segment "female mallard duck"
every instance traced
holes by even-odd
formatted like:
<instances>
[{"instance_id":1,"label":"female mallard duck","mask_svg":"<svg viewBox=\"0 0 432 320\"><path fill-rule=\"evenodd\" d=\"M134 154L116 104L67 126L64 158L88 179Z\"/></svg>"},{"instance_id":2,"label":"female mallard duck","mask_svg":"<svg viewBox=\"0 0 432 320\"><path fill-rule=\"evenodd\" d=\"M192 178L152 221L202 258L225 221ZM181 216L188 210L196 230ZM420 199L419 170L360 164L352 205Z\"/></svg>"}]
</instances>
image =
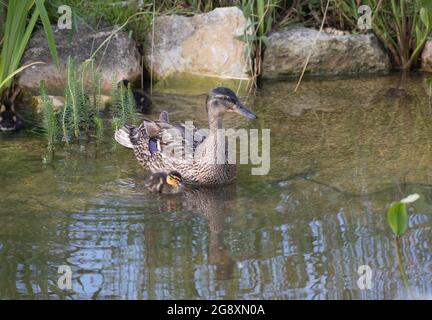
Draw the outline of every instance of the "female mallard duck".
<instances>
[{"instance_id":1,"label":"female mallard duck","mask_svg":"<svg viewBox=\"0 0 432 320\"><path fill-rule=\"evenodd\" d=\"M163 172L159 172L152 174L146 183L146 187L152 192L155 192L167 194L173 194L181 192L183 189L182 178L180 174L176 171L172 171L168 173Z\"/></svg>"},{"instance_id":2,"label":"female mallard duck","mask_svg":"<svg viewBox=\"0 0 432 320\"><path fill-rule=\"evenodd\" d=\"M168 172L174 170L180 173L184 182L188 184L203 185L215 185L228 183L234 180L236 176L236 165L228 162L227 155L223 163L219 163L218 150L225 147L225 156L228 151L228 146L225 142L225 137L221 138L218 133L218 129L223 129L223 117L226 112L234 112L254 120L257 115L244 106L233 91L227 88L218 87L211 90L207 96L206 103L209 125L208 133L201 129L196 128L190 125L178 124L170 124L167 112L162 112L158 120L146 120L138 127L127 125L116 131L115 136L116 141L126 147L134 149L135 156L141 165L153 172ZM184 157L186 145L191 147L192 157ZM184 138L192 128L194 135L192 142Z\"/></svg>"}]
</instances>

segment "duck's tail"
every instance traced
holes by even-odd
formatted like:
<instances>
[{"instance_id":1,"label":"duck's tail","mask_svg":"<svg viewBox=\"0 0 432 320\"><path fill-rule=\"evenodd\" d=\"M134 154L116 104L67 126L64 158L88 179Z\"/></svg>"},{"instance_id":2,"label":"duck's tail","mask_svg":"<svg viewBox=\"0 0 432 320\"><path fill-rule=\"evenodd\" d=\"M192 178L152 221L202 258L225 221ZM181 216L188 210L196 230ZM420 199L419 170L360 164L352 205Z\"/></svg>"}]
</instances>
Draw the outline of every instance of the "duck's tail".
<instances>
[{"instance_id":1,"label":"duck's tail","mask_svg":"<svg viewBox=\"0 0 432 320\"><path fill-rule=\"evenodd\" d=\"M114 137L117 142L123 146L129 148L133 148L133 145L130 139L130 135L131 131L134 127L129 125L124 125L124 126L116 131Z\"/></svg>"}]
</instances>

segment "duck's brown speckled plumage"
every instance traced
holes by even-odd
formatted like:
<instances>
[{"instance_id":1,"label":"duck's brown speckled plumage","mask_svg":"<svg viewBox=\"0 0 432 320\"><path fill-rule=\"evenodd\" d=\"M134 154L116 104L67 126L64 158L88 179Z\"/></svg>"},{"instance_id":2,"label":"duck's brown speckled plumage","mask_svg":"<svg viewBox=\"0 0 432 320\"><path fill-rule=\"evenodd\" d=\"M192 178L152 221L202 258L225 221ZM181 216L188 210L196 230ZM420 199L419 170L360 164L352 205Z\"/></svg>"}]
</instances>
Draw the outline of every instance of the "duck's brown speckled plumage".
<instances>
[{"instance_id":1,"label":"duck's brown speckled plumage","mask_svg":"<svg viewBox=\"0 0 432 320\"><path fill-rule=\"evenodd\" d=\"M206 103L209 121L209 130L193 128L194 136L194 142L192 147L194 159L190 160L183 157L175 157L173 153L163 152L169 150L174 150L184 153L185 124L169 124L167 112L162 112L158 120L149 120L145 119L141 125L137 127L126 125L116 132L115 138L120 144L133 149L137 159L142 166L152 172L168 172L174 170L180 173L184 182L188 184L203 185L215 185L228 183L234 180L236 176L236 164L229 164L227 160L222 164L216 164L216 152L219 143L216 132L223 127L222 122L223 114L228 111L236 112L252 119L256 117L254 113L245 108L231 90L226 88L216 88L209 92ZM153 146L157 145L159 153L151 149L149 140L152 140ZM225 148L226 159L229 159Z\"/></svg>"}]
</instances>

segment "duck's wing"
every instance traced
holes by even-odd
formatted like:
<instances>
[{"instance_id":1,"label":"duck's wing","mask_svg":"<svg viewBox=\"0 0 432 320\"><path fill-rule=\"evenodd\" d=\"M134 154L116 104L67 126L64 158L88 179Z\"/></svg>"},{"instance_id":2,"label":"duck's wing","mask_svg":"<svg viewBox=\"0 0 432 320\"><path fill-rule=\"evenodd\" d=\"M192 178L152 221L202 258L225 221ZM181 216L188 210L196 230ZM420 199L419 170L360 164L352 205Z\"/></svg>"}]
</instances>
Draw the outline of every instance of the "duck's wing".
<instances>
[{"instance_id":1,"label":"duck's wing","mask_svg":"<svg viewBox=\"0 0 432 320\"><path fill-rule=\"evenodd\" d=\"M175 125L178 130L183 137L183 140L186 139L192 142L194 152L198 145L199 145L205 140L208 135L208 129L198 128L193 125L180 123Z\"/></svg>"},{"instance_id":2,"label":"duck's wing","mask_svg":"<svg viewBox=\"0 0 432 320\"><path fill-rule=\"evenodd\" d=\"M195 151L196 147L204 141L208 134L207 130L198 128L189 124L172 124L165 120L168 120L167 113L160 115L159 120L152 120L144 119L141 125L132 129L132 131L129 126L129 135L131 144L139 148L143 151L149 151L151 155L160 152L166 155L173 153L179 152L183 154L185 146L185 140L192 142L193 151Z\"/></svg>"}]
</instances>

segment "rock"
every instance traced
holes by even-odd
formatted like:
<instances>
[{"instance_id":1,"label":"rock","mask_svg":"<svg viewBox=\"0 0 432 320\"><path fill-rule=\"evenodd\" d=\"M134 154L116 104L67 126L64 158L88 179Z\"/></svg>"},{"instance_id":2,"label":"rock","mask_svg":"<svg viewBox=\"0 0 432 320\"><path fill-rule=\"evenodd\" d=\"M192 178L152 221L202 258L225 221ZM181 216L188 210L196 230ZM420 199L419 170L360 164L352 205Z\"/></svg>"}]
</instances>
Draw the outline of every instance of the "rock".
<instances>
[{"instance_id":1,"label":"rock","mask_svg":"<svg viewBox=\"0 0 432 320\"><path fill-rule=\"evenodd\" d=\"M65 98L64 96L56 96L48 95L48 96L51 100L53 104L53 109L55 112L59 111L63 108L64 104ZM38 96L31 96L30 101L30 105L35 108L35 109L37 113L41 113L43 110L43 101L41 95L36 95ZM101 106L103 110L107 105L111 103L111 96L105 95L101 95Z\"/></svg>"},{"instance_id":2,"label":"rock","mask_svg":"<svg viewBox=\"0 0 432 320\"><path fill-rule=\"evenodd\" d=\"M388 71L390 67L388 56L381 47L377 39L373 34L351 35L340 34L339 32L335 35L323 32L318 34L317 30L305 28L286 28L279 32L274 33L269 36L267 48L264 55L263 68L263 78L274 78L282 76L296 76L301 74L304 65L312 47L313 51L306 70L306 74L321 75L332 75Z\"/></svg>"},{"instance_id":3,"label":"rock","mask_svg":"<svg viewBox=\"0 0 432 320\"><path fill-rule=\"evenodd\" d=\"M35 108L37 113L41 113L43 110L43 101L42 96L38 95L40 96L32 96L30 100L30 105ZM53 107L53 110L56 112L60 110L64 105L64 97L62 96L52 96L48 95L49 99L51 99Z\"/></svg>"},{"instance_id":4,"label":"rock","mask_svg":"<svg viewBox=\"0 0 432 320\"><path fill-rule=\"evenodd\" d=\"M336 28L326 27L328 28L324 28L323 31L328 34L335 35L350 35L350 33L349 31L345 31L334 29Z\"/></svg>"},{"instance_id":5,"label":"rock","mask_svg":"<svg viewBox=\"0 0 432 320\"><path fill-rule=\"evenodd\" d=\"M421 69L424 71L428 72L432 72L432 40L428 40L425 45L421 56Z\"/></svg>"},{"instance_id":6,"label":"rock","mask_svg":"<svg viewBox=\"0 0 432 320\"><path fill-rule=\"evenodd\" d=\"M153 49L152 48L152 33L149 33L144 44L144 54L146 67L152 71L154 79L163 79L178 74L191 74L201 76L207 76L223 78L249 78L250 63L247 57L247 43L237 38L244 35L248 23L241 10L236 7L225 7L216 9L208 13L195 15L191 17L175 15L155 17Z\"/></svg>"},{"instance_id":7,"label":"rock","mask_svg":"<svg viewBox=\"0 0 432 320\"><path fill-rule=\"evenodd\" d=\"M76 33L65 29L61 30L53 26L55 40L58 52L60 63L60 69L56 68L52 61L45 35L44 30L38 30L32 38L22 60L21 66L38 60L46 63L30 67L21 72L19 78L19 85L24 89L34 93L39 91L39 82L44 79L48 94L56 95L60 95L64 94L67 62L69 56L73 57L77 61L77 65L89 58L99 45L111 34L111 30L95 32L87 26L79 24ZM102 78L102 92L110 93L111 83L115 76L116 80L127 79L132 81L138 78L141 74L140 57L134 41L124 31L120 31L96 54L95 61L95 66L100 66L100 71Z\"/></svg>"}]
</instances>

